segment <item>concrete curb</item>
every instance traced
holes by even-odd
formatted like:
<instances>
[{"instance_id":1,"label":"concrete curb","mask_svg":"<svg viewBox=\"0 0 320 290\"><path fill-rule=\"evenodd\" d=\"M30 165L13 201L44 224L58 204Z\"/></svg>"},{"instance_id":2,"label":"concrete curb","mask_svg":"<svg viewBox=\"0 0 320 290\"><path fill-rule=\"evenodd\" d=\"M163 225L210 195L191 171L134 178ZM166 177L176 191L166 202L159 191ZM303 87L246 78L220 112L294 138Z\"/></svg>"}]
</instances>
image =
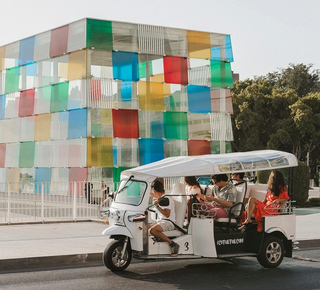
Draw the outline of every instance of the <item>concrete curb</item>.
<instances>
[{"instance_id":1,"label":"concrete curb","mask_svg":"<svg viewBox=\"0 0 320 290\"><path fill-rule=\"evenodd\" d=\"M87 254L63 255L58 256L54 256L34 257L26 258L6 259L0 260L0 271L14 271L30 269L41 268L68 266L103 266L102 253L89 253ZM299 243L297 246L301 249L317 247L320 247L320 239L315 240L306 240L298 241Z\"/></svg>"},{"instance_id":2,"label":"concrete curb","mask_svg":"<svg viewBox=\"0 0 320 290\"><path fill-rule=\"evenodd\" d=\"M97 265L102 265L102 253L90 253L88 254L64 255L58 256L54 256L34 257L26 258L6 259L0 260L0 271L21 270L36 268L47 267L73 266L77 266L84 265L88 266Z\"/></svg>"}]
</instances>

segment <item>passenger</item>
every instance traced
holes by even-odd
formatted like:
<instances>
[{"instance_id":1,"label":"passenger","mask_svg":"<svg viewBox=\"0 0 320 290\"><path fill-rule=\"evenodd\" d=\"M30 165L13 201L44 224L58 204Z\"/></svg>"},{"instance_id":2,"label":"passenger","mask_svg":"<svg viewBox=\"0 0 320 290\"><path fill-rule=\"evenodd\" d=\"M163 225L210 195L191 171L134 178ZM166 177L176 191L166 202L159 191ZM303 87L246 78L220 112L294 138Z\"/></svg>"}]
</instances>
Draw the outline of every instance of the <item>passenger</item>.
<instances>
[{"instance_id":1,"label":"passenger","mask_svg":"<svg viewBox=\"0 0 320 290\"><path fill-rule=\"evenodd\" d=\"M229 216L229 208L235 203L237 191L235 187L232 183L228 181L228 176L225 174L218 174L211 176L212 181L214 182L216 191L213 196L205 196L205 201L211 203L207 208L209 211L209 215L214 217L215 219L224 218Z\"/></svg>"},{"instance_id":2,"label":"passenger","mask_svg":"<svg viewBox=\"0 0 320 290\"><path fill-rule=\"evenodd\" d=\"M152 184L151 188L152 188L151 196L156 198L153 203L157 209L158 217L155 224L150 228L150 234L161 240L166 242L170 245L171 249L171 256L178 256L179 250L179 245L167 237L163 232L167 231L174 230L174 226L169 220L175 222L175 214L174 201L168 196L165 197L169 199L169 206L159 206L159 198L163 196L165 193L164 187L162 182L156 179Z\"/></svg>"},{"instance_id":3,"label":"passenger","mask_svg":"<svg viewBox=\"0 0 320 290\"><path fill-rule=\"evenodd\" d=\"M231 178L238 191L242 191L243 193L245 185L244 176L245 173L244 172L240 172L238 173L233 173L231 174ZM247 194L247 192L243 202L246 204L248 200ZM248 189L247 187L247 191L248 193Z\"/></svg>"},{"instance_id":4,"label":"passenger","mask_svg":"<svg viewBox=\"0 0 320 290\"><path fill-rule=\"evenodd\" d=\"M252 223L252 216L254 213L254 217L257 224L257 232L263 232L262 217L271 215L278 214L282 202L289 200L289 198L286 187L283 175L280 171L273 170L270 175L267 183L268 187L268 191L265 200L262 202L253 197L252 196L249 200L247 212L247 217L243 224L239 229L241 230L246 224Z\"/></svg>"},{"instance_id":5,"label":"passenger","mask_svg":"<svg viewBox=\"0 0 320 290\"><path fill-rule=\"evenodd\" d=\"M186 176L188 177L184 177L184 182L186 185L186 195L188 195L189 196L187 204L187 219L189 224L190 220L190 219L192 215L192 211L193 203L204 203L205 201L205 197L203 194L202 189L200 186L199 182L197 181L195 176Z\"/></svg>"}]
</instances>

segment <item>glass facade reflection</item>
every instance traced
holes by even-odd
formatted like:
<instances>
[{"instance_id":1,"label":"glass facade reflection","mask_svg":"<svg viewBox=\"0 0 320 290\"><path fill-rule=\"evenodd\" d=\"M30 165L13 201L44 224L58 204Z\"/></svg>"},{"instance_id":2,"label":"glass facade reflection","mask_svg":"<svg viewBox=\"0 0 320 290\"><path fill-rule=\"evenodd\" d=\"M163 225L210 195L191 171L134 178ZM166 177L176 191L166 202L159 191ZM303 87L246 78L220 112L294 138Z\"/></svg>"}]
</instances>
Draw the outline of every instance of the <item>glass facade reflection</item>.
<instances>
[{"instance_id":1,"label":"glass facade reflection","mask_svg":"<svg viewBox=\"0 0 320 290\"><path fill-rule=\"evenodd\" d=\"M50 182L91 180L117 183L122 170L177 155L191 155L230 152L230 143L233 139L231 124L232 104L230 90L233 86L231 64L233 57L230 35L92 19L83 19L64 26L0 47L0 182L22 181L27 174L29 180Z\"/></svg>"}]
</instances>

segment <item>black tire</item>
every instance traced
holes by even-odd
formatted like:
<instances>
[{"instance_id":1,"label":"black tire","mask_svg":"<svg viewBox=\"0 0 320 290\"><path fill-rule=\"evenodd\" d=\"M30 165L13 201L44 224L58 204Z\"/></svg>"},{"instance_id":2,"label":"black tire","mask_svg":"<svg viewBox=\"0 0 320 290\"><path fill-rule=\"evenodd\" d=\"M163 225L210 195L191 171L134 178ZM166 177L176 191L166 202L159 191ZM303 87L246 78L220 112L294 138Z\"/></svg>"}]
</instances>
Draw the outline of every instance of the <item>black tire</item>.
<instances>
[{"instance_id":1,"label":"black tire","mask_svg":"<svg viewBox=\"0 0 320 290\"><path fill-rule=\"evenodd\" d=\"M265 238L262 244L261 251L259 255L257 257L258 261L263 267L270 268L274 268L281 264L282 261L284 256L284 247L283 242L280 238L271 235Z\"/></svg>"},{"instance_id":2,"label":"black tire","mask_svg":"<svg viewBox=\"0 0 320 290\"><path fill-rule=\"evenodd\" d=\"M109 244L104 251L103 256L103 261L106 267L112 271L122 271L126 269L129 265L131 261L132 257L132 253L131 248L129 243L127 246L126 251L123 259L120 258L123 247L124 241L122 240L116 240Z\"/></svg>"}]
</instances>

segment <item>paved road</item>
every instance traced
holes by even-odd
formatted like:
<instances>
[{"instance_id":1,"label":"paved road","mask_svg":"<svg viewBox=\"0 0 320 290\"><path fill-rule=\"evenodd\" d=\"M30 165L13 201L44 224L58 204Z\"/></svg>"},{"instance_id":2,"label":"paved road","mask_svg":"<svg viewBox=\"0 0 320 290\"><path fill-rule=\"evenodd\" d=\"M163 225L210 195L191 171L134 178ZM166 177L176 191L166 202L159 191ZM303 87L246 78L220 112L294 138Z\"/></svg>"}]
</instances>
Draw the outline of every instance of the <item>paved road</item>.
<instances>
[{"instance_id":1,"label":"paved road","mask_svg":"<svg viewBox=\"0 0 320 290\"><path fill-rule=\"evenodd\" d=\"M305 259L302 257L320 257L320 248L316 249L300 251L298 256L293 259L285 258L282 264L277 269L263 269L254 258L235 258L227 260L204 259L194 260L180 260L160 262L146 262L136 261L130 265L126 271L118 273L113 273L103 266L53 269L45 269L30 271L5 273L1 274L0 289L27 290L37 290L41 289L50 290L63 289L74 290L88 289L92 290L97 289L129 289L133 290L138 289L238 289L268 290L273 289L320 289L320 283L319 275L320 269L320 260Z\"/></svg>"}]
</instances>

